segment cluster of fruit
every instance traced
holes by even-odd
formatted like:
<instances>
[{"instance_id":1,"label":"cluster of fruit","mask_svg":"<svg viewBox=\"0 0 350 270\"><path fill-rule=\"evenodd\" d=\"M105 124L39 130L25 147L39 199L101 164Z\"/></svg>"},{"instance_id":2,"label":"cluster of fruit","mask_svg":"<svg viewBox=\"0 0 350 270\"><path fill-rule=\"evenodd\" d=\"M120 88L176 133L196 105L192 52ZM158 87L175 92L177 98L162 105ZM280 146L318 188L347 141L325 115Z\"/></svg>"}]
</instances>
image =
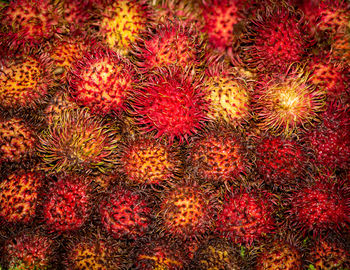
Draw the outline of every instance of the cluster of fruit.
<instances>
[{"instance_id":1,"label":"cluster of fruit","mask_svg":"<svg viewBox=\"0 0 350 270\"><path fill-rule=\"evenodd\" d=\"M350 39L350 3L338 0L43 0L14 0L0 3L0 261L1 269L235 269L350 269Z\"/></svg>"}]
</instances>

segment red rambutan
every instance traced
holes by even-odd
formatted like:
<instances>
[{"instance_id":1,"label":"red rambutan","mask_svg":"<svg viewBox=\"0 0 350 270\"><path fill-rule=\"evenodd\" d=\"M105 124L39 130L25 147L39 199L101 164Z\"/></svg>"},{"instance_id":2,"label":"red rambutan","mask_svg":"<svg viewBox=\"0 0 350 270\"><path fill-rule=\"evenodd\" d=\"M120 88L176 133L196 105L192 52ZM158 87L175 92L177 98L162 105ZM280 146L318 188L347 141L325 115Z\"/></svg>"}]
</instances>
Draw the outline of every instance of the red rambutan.
<instances>
[{"instance_id":1,"label":"red rambutan","mask_svg":"<svg viewBox=\"0 0 350 270\"><path fill-rule=\"evenodd\" d=\"M219 211L217 221L217 227L216 229L222 237L227 238L236 243L243 243L249 245L263 237L268 233L272 233L275 227L275 222L273 216L274 207L271 199L272 195L266 192L260 191L250 191L242 190L229 195L225 195L221 211Z\"/></svg>"},{"instance_id":2,"label":"red rambutan","mask_svg":"<svg viewBox=\"0 0 350 270\"><path fill-rule=\"evenodd\" d=\"M135 239L144 235L149 230L152 221L151 210L146 199L139 193L135 191L120 187L121 188L116 189L105 197L100 204L99 209L102 223L105 229L115 238L128 238Z\"/></svg>"},{"instance_id":3,"label":"red rambutan","mask_svg":"<svg viewBox=\"0 0 350 270\"><path fill-rule=\"evenodd\" d=\"M127 59L112 51L106 48L96 47L85 54L81 60L75 62L68 75L69 86L69 90L75 101L78 105L88 107L93 113L103 115L114 113L119 113L125 109L125 103L136 82L135 71L132 65Z\"/></svg>"},{"instance_id":4,"label":"red rambutan","mask_svg":"<svg viewBox=\"0 0 350 270\"><path fill-rule=\"evenodd\" d=\"M256 140L256 161L255 161L258 173L264 179L266 183L282 189L290 184L297 183L297 179L303 176L306 170L306 166L308 162L307 154L301 144L297 141L293 139L288 139L281 137L264 136Z\"/></svg>"},{"instance_id":5,"label":"red rambutan","mask_svg":"<svg viewBox=\"0 0 350 270\"><path fill-rule=\"evenodd\" d=\"M249 164L247 155L248 153L242 140L239 136L235 135L235 131L221 127L214 127L213 129L203 134L192 142L189 146L188 155L188 162L197 172L199 177L205 180L213 182L224 182L231 181L235 182L249 171Z\"/></svg>"},{"instance_id":6,"label":"red rambutan","mask_svg":"<svg viewBox=\"0 0 350 270\"><path fill-rule=\"evenodd\" d=\"M329 181L316 181L296 190L291 194L289 199L291 208L288 212L289 216L288 219L291 220L293 225L304 232L308 232L312 231L314 235L329 230L338 232L343 229L349 230L350 218L350 201L349 190L340 183L333 183Z\"/></svg>"},{"instance_id":7,"label":"red rambutan","mask_svg":"<svg viewBox=\"0 0 350 270\"><path fill-rule=\"evenodd\" d=\"M53 183L47 192L45 200L43 202L43 217L46 224L51 231L55 231L59 233L62 233L76 230L82 227L88 218L91 210L89 191L90 192L89 185L85 184L83 179L79 177L62 177L55 183Z\"/></svg>"},{"instance_id":8,"label":"red rambutan","mask_svg":"<svg viewBox=\"0 0 350 270\"><path fill-rule=\"evenodd\" d=\"M135 111L142 129L146 132L154 132L156 137L167 137L171 143L175 138L181 141L186 140L200 129L201 129L206 119L206 115L205 111L207 106L203 98L203 93L201 89L201 83L196 77L191 74L191 69L183 71L174 66L164 69L160 72L154 73L143 84L141 89L135 94L133 102L133 107Z\"/></svg>"},{"instance_id":9,"label":"red rambutan","mask_svg":"<svg viewBox=\"0 0 350 270\"><path fill-rule=\"evenodd\" d=\"M280 5L275 6L267 5L261 9L255 17L248 22L242 35L240 47L240 55L244 63L252 70L257 71L262 74L266 72L283 72L287 70L292 63L301 61L306 53L306 49L313 44L304 23L303 16L296 11L290 6L285 4Z\"/></svg>"},{"instance_id":10,"label":"red rambutan","mask_svg":"<svg viewBox=\"0 0 350 270\"><path fill-rule=\"evenodd\" d=\"M157 24L143 32L135 44L132 52L134 60L133 62L140 68L141 72L146 73L153 69L157 69L171 65L176 65L184 69L187 67L195 67L202 64L204 52L203 39L195 29L193 24L187 24L183 21L175 20L174 22L170 21L163 23Z\"/></svg>"}]
</instances>

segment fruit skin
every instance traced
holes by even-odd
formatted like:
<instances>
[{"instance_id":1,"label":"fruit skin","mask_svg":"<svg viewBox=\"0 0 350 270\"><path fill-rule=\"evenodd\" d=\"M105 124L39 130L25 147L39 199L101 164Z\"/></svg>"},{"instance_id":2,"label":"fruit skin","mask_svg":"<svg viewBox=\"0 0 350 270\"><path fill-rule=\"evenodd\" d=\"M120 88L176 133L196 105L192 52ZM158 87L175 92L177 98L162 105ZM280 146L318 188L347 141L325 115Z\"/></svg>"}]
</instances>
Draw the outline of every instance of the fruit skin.
<instances>
[{"instance_id":1,"label":"fruit skin","mask_svg":"<svg viewBox=\"0 0 350 270\"><path fill-rule=\"evenodd\" d=\"M197 239L201 239L207 231L213 228L214 218L217 206L217 199L213 189L208 185L200 185L186 179L185 180L167 188L164 192L161 200L159 213L157 214L159 225L166 234L170 234L174 237L182 240Z\"/></svg>"},{"instance_id":2,"label":"fruit skin","mask_svg":"<svg viewBox=\"0 0 350 270\"><path fill-rule=\"evenodd\" d=\"M69 87L69 91L76 103L80 106L88 107L92 113L104 116L108 114L117 114L126 109L126 101L130 93L134 91L134 86L138 83L134 68L128 60L112 50L99 46L97 46L86 53L82 59L74 63L68 75Z\"/></svg>"},{"instance_id":3,"label":"fruit skin","mask_svg":"<svg viewBox=\"0 0 350 270\"><path fill-rule=\"evenodd\" d=\"M336 62L328 55L315 56L306 67L311 71L310 76L310 81L315 85L320 88L325 90L327 97L327 102L329 103L333 100L340 100L345 97L350 95L350 90L349 92L348 86L350 82L350 77L348 68L338 62Z\"/></svg>"},{"instance_id":4,"label":"fruit skin","mask_svg":"<svg viewBox=\"0 0 350 270\"><path fill-rule=\"evenodd\" d=\"M141 131L148 133L153 133L156 138L167 138L170 143L176 139L181 143L188 140L190 136L202 128L206 119L206 115L205 111L207 106L203 98L203 93L201 90L201 81L191 74L192 69L183 70L175 66L171 66L149 76L132 98L133 100L132 106L133 110L133 114L137 117L137 122L140 126Z\"/></svg>"},{"instance_id":5,"label":"fruit skin","mask_svg":"<svg viewBox=\"0 0 350 270\"><path fill-rule=\"evenodd\" d=\"M250 117L250 103L251 95L249 87L245 80L238 77L236 69L230 67L223 61L219 59L209 59L209 62L213 61L206 70L206 75L204 81L203 89L205 92L205 98L208 102L208 117L214 121L226 123L235 127L242 127L247 122Z\"/></svg>"},{"instance_id":6,"label":"fruit skin","mask_svg":"<svg viewBox=\"0 0 350 270\"><path fill-rule=\"evenodd\" d=\"M55 35L55 34L60 32L57 11L51 1L47 0L16 0L14 1L10 1L9 5L4 7L0 12L1 16L0 17L1 21L0 36L1 44L13 52L20 51L28 52L37 47L42 43Z\"/></svg>"},{"instance_id":7,"label":"fruit skin","mask_svg":"<svg viewBox=\"0 0 350 270\"><path fill-rule=\"evenodd\" d=\"M265 134L255 138L255 146L256 160L255 162L257 171L267 184L277 188L285 189L291 185L296 184L299 178L303 176L306 172L307 165L309 161L307 155L306 149L294 138L273 137Z\"/></svg>"},{"instance_id":8,"label":"fruit skin","mask_svg":"<svg viewBox=\"0 0 350 270\"><path fill-rule=\"evenodd\" d=\"M188 265L188 261L183 251L183 247L181 246L181 242L169 240L162 239L150 239L152 240L141 244L136 256L135 269L142 270L172 270L183 269Z\"/></svg>"},{"instance_id":9,"label":"fruit skin","mask_svg":"<svg viewBox=\"0 0 350 270\"><path fill-rule=\"evenodd\" d=\"M204 40L196 30L194 24L186 24L188 23L177 20L172 21L168 21L150 26L144 31L136 42L132 51L133 61L142 73L146 73L164 68L171 65L175 65L184 69L187 67L200 67L203 63L203 57L206 51Z\"/></svg>"},{"instance_id":10,"label":"fruit skin","mask_svg":"<svg viewBox=\"0 0 350 270\"><path fill-rule=\"evenodd\" d=\"M46 269L51 267L55 265L56 248L56 244L53 240L46 236L37 232L27 231L23 231L16 236L9 240L5 242L4 247L4 252L5 260L9 269L17 269L13 268L19 265L25 269L35 270L36 269Z\"/></svg>"},{"instance_id":11,"label":"fruit skin","mask_svg":"<svg viewBox=\"0 0 350 270\"><path fill-rule=\"evenodd\" d=\"M204 25L202 31L207 33L209 42L213 48L218 50L223 51L227 49L232 46L235 41L235 37L237 34L235 31L235 27L239 25L244 18L241 10L243 7L244 1L236 0L212 0L208 1L202 1L203 3L202 7L201 7L204 18Z\"/></svg>"},{"instance_id":12,"label":"fruit skin","mask_svg":"<svg viewBox=\"0 0 350 270\"><path fill-rule=\"evenodd\" d=\"M255 241L260 239L269 233L273 233L275 226L275 221L273 215L274 210L273 195L267 192L260 190L252 190L250 191L242 189L231 194L227 193L222 204L222 206L218 214L216 225L216 231L220 236L236 243L242 243L250 246Z\"/></svg>"},{"instance_id":13,"label":"fruit skin","mask_svg":"<svg viewBox=\"0 0 350 270\"><path fill-rule=\"evenodd\" d=\"M46 194L45 195L46 197L43 202L42 217L44 218L46 226L52 231L55 231L59 233L64 233L80 229L88 219L91 209L90 200L91 202L90 193L90 186L79 176L65 176L61 175L56 183L51 184Z\"/></svg>"},{"instance_id":14,"label":"fruit skin","mask_svg":"<svg viewBox=\"0 0 350 270\"><path fill-rule=\"evenodd\" d=\"M95 270L102 269L125 269L124 265L127 262L126 255L130 250L126 243L116 241L105 235L98 230L94 229L94 231L89 231L73 239L68 243L67 252L64 262L66 269L78 270L89 269Z\"/></svg>"},{"instance_id":15,"label":"fruit skin","mask_svg":"<svg viewBox=\"0 0 350 270\"><path fill-rule=\"evenodd\" d=\"M243 269L244 263L240 255L234 245L230 242L226 240L222 239L218 239L214 238L209 241L202 244L196 254L192 264L193 269L200 269L204 270L215 269L225 269L236 270Z\"/></svg>"},{"instance_id":16,"label":"fruit skin","mask_svg":"<svg viewBox=\"0 0 350 270\"><path fill-rule=\"evenodd\" d=\"M349 261L350 256L349 251L336 242L332 242L324 239L320 239L315 241L314 245L309 253L308 260L313 267L317 270L325 270L348 269L350 266L350 259Z\"/></svg>"},{"instance_id":17,"label":"fruit skin","mask_svg":"<svg viewBox=\"0 0 350 270\"><path fill-rule=\"evenodd\" d=\"M111 194L107 194L100 203L99 210L101 221L106 231L112 235L116 239L124 238L129 239L136 239L143 236L150 228L152 221L152 215L151 208L146 198L141 195L137 190L133 190L121 187L112 190Z\"/></svg>"},{"instance_id":18,"label":"fruit skin","mask_svg":"<svg viewBox=\"0 0 350 270\"><path fill-rule=\"evenodd\" d=\"M317 119L318 113L324 110L325 101L325 94L323 90L318 89L310 83L309 75L304 69L297 66L291 69L287 74L283 74L268 76L261 80L258 85L253 100L253 106L258 122L258 126L264 131L268 131L274 135L279 135L283 134L287 137L300 132L300 128L307 129L313 125L313 120Z\"/></svg>"},{"instance_id":19,"label":"fruit skin","mask_svg":"<svg viewBox=\"0 0 350 270\"><path fill-rule=\"evenodd\" d=\"M99 34L102 38L102 41L109 47L118 51L123 55L127 55L132 45L144 29L146 29L151 17L151 13L146 0L120 0L118 1L105 1L107 2L100 11L100 18L94 23L99 26Z\"/></svg>"},{"instance_id":20,"label":"fruit skin","mask_svg":"<svg viewBox=\"0 0 350 270\"><path fill-rule=\"evenodd\" d=\"M76 110L64 110L57 119L53 119L53 124L41 133L39 138L40 144L37 148L41 159L41 168L48 173L61 172L61 171L70 172L68 171L90 174L95 174L107 172L113 169L116 163L116 148L120 139L115 129L108 125L104 125L99 118L91 115L87 109L80 109Z\"/></svg>"},{"instance_id":21,"label":"fruit skin","mask_svg":"<svg viewBox=\"0 0 350 270\"><path fill-rule=\"evenodd\" d=\"M311 130L301 137L302 141L309 145L313 151L315 156L315 165L318 167L326 167L335 170L347 170L350 165L350 115L347 107L338 102L333 102L328 107L326 111L321 115L323 120L322 124Z\"/></svg>"},{"instance_id":22,"label":"fruit skin","mask_svg":"<svg viewBox=\"0 0 350 270\"><path fill-rule=\"evenodd\" d=\"M159 141L151 137L145 136L137 136L137 137L130 139L125 142L120 150L119 159L119 168L127 177L130 182L134 184L147 185L156 185L165 184L168 182L178 178L181 174L182 166L182 162L178 145L169 145L163 141Z\"/></svg>"},{"instance_id":23,"label":"fruit skin","mask_svg":"<svg viewBox=\"0 0 350 270\"><path fill-rule=\"evenodd\" d=\"M306 185L293 192L289 197L290 210L287 211L288 215L287 221L288 220L292 221L292 226L305 234L308 232L312 232L314 236L327 231L333 231L339 233L343 230L348 231L350 222L349 212L350 210L350 197L349 188L347 187L340 181L332 183L328 178L321 178Z\"/></svg>"},{"instance_id":24,"label":"fruit skin","mask_svg":"<svg viewBox=\"0 0 350 270\"><path fill-rule=\"evenodd\" d=\"M250 165L248 157L249 154L243 140L234 129L226 128L218 124L193 140L189 146L188 151L187 163L196 171L199 177L208 181L216 183L229 182L237 182L241 180L243 176L249 172Z\"/></svg>"},{"instance_id":25,"label":"fruit skin","mask_svg":"<svg viewBox=\"0 0 350 270\"><path fill-rule=\"evenodd\" d=\"M52 82L51 71L52 73L52 63L47 53L43 53L39 55L27 55L23 54L19 56L9 58L5 58L1 61L2 69L0 76L0 86L2 90L0 94L0 105L2 109L14 111L33 110L37 109L49 92Z\"/></svg>"},{"instance_id":26,"label":"fruit skin","mask_svg":"<svg viewBox=\"0 0 350 270\"><path fill-rule=\"evenodd\" d=\"M240 57L250 70L259 72L261 74L273 72L283 72L287 71L290 65L295 62L301 62L306 53L306 49L313 45L313 41L308 32L302 15L296 11L290 6L286 4L268 4L257 11L259 13L247 23L243 32L240 42Z\"/></svg>"},{"instance_id":27,"label":"fruit skin","mask_svg":"<svg viewBox=\"0 0 350 270\"><path fill-rule=\"evenodd\" d=\"M293 270L300 270L302 266L302 260L301 255L297 248L286 242L277 240L271 244L264 247L263 251L259 254L257 259L256 270L280 269Z\"/></svg>"},{"instance_id":28,"label":"fruit skin","mask_svg":"<svg viewBox=\"0 0 350 270\"><path fill-rule=\"evenodd\" d=\"M0 217L9 223L13 223L28 224L35 218L37 207L40 201L39 195L43 182L43 178L41 174L33 171L21 171L10 175L0 183Z\"/></svg>"},{"instance_id":29,"label":"fruit skin","mask_svg":"<svg viewBox=\"0 0 350 270\"><path fill-rule=\"evenodd\" d=\"M35 156L35 146L38 140L35 131L23 120L19 118L13 118L0 122L0 163L4 165L5 163L10 162L14 162L18 163Z\"/></svg>"}]
</instances>

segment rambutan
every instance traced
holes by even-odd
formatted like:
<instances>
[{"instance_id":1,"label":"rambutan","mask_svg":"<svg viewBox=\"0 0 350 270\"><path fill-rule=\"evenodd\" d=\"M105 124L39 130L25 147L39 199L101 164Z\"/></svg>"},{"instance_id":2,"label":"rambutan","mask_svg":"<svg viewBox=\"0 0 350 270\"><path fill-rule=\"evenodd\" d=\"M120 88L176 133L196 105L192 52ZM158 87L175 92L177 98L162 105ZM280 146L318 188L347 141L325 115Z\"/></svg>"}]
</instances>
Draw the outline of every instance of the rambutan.
<instances>
[{"instance_id":1,"label":"rambutan","mask_svg":"<svg viewBox=\"0 0 350 270\"><path fill-rule=\"evenodd\" d=\"M91 112L96 114L103 115L114 113L119 113L125 109L125 103L129 95L133 90L134 86L137 82L134 69L131 63L125 58L109 49L100 47L96 47L86 53L82 59L74 63L68 75L69 86L69 90L75 101L78 105L90 108Z\"/></svg>"},{"instance_id":2,"label":"rambutan","mask_svg":"<svg viewBox=\"0 0 350 270\"><path fill-rule=\"evenodd\" d=\"M46 236L42 235L38 233L30 232L23 232L15 237L5 242L4 249L5 260L7 263L8 269L27 269L31 270L40 269L46 269L50 267L54 266L55 256L56 249L54 241Z\"/></svg>"},{"instance_id":3,"label":"rambutan","mask_svg":"<svg viewBox=\"0 0 350 270\"><path fill-rule=\"evenodd\" d=\"M114 269L122 269L122 265L124 262L125 250L123 250L124 247L118 242L108 239L99 233L89 233L89 234L74 240L69 245L65 262L67 269L85 270Z\"/></svg>"},{"instance_id":4,"label":"rambutan","mask_svg":"<svg viewBox=\"0 0 350 270\"><path fill-rule=\"evenodd\" d=\"M337 32L333 38L333 41L331 47L331 53L334 58L341 61L345 64L349 63L350 61L350 26L342 29Z\"/></svg>"},{"instance_id":5,"label":"rambutan","mask_svg":"<svg viewBox=\"0 0 350 270\"><path fill-rule=\"evenodd\" d=\"M240 55L244 63L253 71L257 71L261 74L268 72L285 72L293 62L301 62L306 53L306 49L310 47L313 43L309 35L302 15L289 5L285 4L269 4L260 9L257 15L248 21L243 32L240 43Z\"/></svg>"},{"instance_id":6,"label":"rambutan","mask_svg":"<svg viewBox=\"0 0 350 270\"><path fill-rule=\"evenodd\" d=\"M235 69L227 67L224 63L217 62L210 65L206 71L206 75L203 87L205 93L205 99L207 100L209 109L208 114L209 118L214 121L227 123L235 127L239 127L248 120L250 112L250 95L248 87L244 80L236 77L237 73Z\"/></svg>"},{"instance_id":7,"label":"rambutan","mask_svg":"<svg viewBox=\"0 0 350 270\"><path fill-rule=\"evenodd\" d=\"M182 0L157 0L152 2L154 9L154 16L156 21L163 23L170 19L170 20L174 20L178 19L185 22L189 24L193 23L199 27L203 24L203 19L199 10L201 0L184 1Z\"/></svg>"},{"instance_id":8,"label":"rambutan","mask_svg":"<svg viewBox=\"0 0 350 270\"><path fill-rule=\"evenodd\" d=\"M191 73L191 69L183 71L176 67L172 66L159 72L154 73L142 84L142 88L137 92L133 98L133 107L139 123L144 132L154 132L156 138L163 137L167 137L171 143L175 138L182 142L201 129L206 119L205 111L207 106L203 98L203 93L201 89L201 82Z\"/></svg>"},{"instance_id":9,"label":"rambutan","mask_svg":"<svg viewBox=\"0 0 350 270\"><path fill-rule=\"evenodd\" d=\"M9 5L4 7L0 14L1 23L0 36L1 43L12 51L20 50L26 52L38 46L45 41L53 37L55 33L59 32L58 12L50 0L16 0L10 2Z\"/></svg>"},{"instance_id":10,"label":"rambutan","mask_svg":"<svg viewBox=\"0 0 350 270\"><path fill-rule=\"evenodd\" d=\"M102 200L99 207L100 217L101 215L101 221L105 229L115 238L128 238L135 239L144 235L149 230L152 221L151 210L147 199L135 190L128 189L121 187L115 189Z\"/></svg>"},{"instance_id":11,"label":"rambutan","mask_svg":"<svg viewBox=\"0 0 350 270\"><path fill-rule=\"evenodd\" d=\"M189 145L188 154L188 161L202 179L213 182L224 182L231 181L235 182L249 171L248 153L242 139L237 135L236 135L234 130L228 129L218 126L201 135Z\"/></svg>"},{"instance_id":12,"label":"rambutan","mask_svg":"<svg viewBox=\"0 0 350 270\"><path fill-rule=\"evenodd\" d=\"M290 137L293 133L297 133L300 127L307 129L317 117L317 113L323 109L325 96L323 91L312 85L309 78L309 74L300 68L296 68L289 71L287 75L279 75L273 76L270 80L266 79L261 81L254 97L254 108L256 112L259 123L259 127L263 130L269 131L275 134L283 134Z\"/></svg>"},{"instance_id":13,"label":"rambutan","mask_svg":"<svg viewBox=\"0 0 350 270\"><path fill-rule=\"evenodd\" d=\"M0 215L6 222L13 223L29 223L33 220L36 215L36 212L39 199L39 195L40 189L43 183L42 175L38 173L29 171L30 172L18 172L9 176L0 183Z\"/></svg>"},{"instance_id":14,"label":"rambutan","mask_svg":"<svg viewBox=\"0 0 350 270\"><path fill-rule=\"evenodd\" d=\"M175 237L181 239L199 239L213 227L214 217L216 209L216 198L214 193L210 186L196 184L196 183L187 182L180 182L164 191L162 197L162 201L160 207L160 211L157 215L161 227L165 233L169 233Z\"/></svg>"},{"instance_id":15,"label":"rambutan","mask_svg":"<svg viewBox=\"0 0 350 270\"><path fill-rule=\"evenodd\" d=\"M203 32L207 33L209 42L215 50L216 49L222 51L231 47L234 42L237 35L235 32L235 28L243 21L244 17L241 11L243 7L243 1L239 0L212 0L208 1L202 1L203 5L201 6L202 12L204 19L204 23Z\"/></svg>"},{"instance_id":16,"label":"rambutan","mask_svg":"<svg viewBox=\"0 0 350 270\"><path fill-rule=\"evenodd\" d=\"M222 209L219 211L216 224L217 226L216 230L220 235L221 237L226 238L236 243L242 243L247 245L251 245L255 241L259 240L267 234L272 233L275 227L275 221L273 215L274 209L274 205L272 197L273 195L264 191L252 190L250 191L241 189L243 190L230 194L226 194L223 202Z\"/></svg>"},{"instance_id":17,"label":"rambutan","mask_svg":"<svg viewBox=\"0 0 350 270\"><path fill-rule=\"evenodd\" d=\"M76 230L81 228L87 220L89 216L91 207L90 202L90 188L88 184L84 183L84 180L80 177L74 177L60 176L59 180L51 185L50 186L47 192L46 197L43 202L43 207L42 214L46 225L51 231L55 231L59 233L62 233Z\"/></svg>"},{"instance_id":18,"label":"rambutan","mask_svg":"<svg viewBox=\"0 0 350 270\"><path fill-rule=\"evenodd\" d=\"M313 267L313 269L319 270L346 269L350 269L350 254L348 250L335 242L326 241L321 239L317 241L311 250L308 260Z\"/></svg>"},{"instance_id":19,"label":"rambutan","mask_svg":"<svg viewBox=\"0 0 350 270\"><path fill-rule=\"evenodd\" d=\"M74 63L82 59L85 53L92 47L95 42L93 39L83 34L79 34L79 32L72 32L69 37L63 38L55 39L48 42L46 50L53 62L54 68L54 73L55 79L62 83L66 83L66 77L67 73Z\"/></svg>"},{"instance_id":20,"label":"rambutan","mask_svg":"<svg viewBox=\"0 0 350 270\"><path fill-rule=\"evenodd\" d=\"M35 152L35 148L37 141L37 136L35 132L24 120L17 118L13 118L8 120L2 121L0 123L0 163L11 162L20 162L26 159L34 156Z\"/></svg>"},{"instance_id":21,"label":"rambutan","mask_svg":"<svg viewBox=\"0 0 350 270\"><path fill-rule=\"evenodd\" d=\"M71 98L65 91L58 91L51 99L48 103L46 108L45 108L43 117L45 118L46 123L50 125L59 118L63 111L68 110L75 110L79 108L79 107Z\"/></svg>"},{"instance_id":22,"label":"rambutan","mask_svg":"<svg viewBox=\"0 0 350 270\"><path fill-rule=\"evenodd\" d=\"M148 28L143 32L133 48L132 54L134 59L133 61L140 69L141 73L146 73L153 69L158 69L172 65L176 65L184 69L187 67L197 67L201 65L203 61L204 49L204 40L194 28L194 24L187 24L182 21L177 20L173 21L167 21L164 23L160 23Z\"/></svg>"},{"instance_id":23,"label":"rambutan","mask_svg":"<svg viewBox=\"0 0 350 270\"><path fill-rule=\"evenodd\" d=\"M150 20L151 14L149 6L145 0L120 0L118 1L105 1L107 2L99 12L99 17L95 24L99 29L98 33L102 37L102 41L110 47L117 50L121 53L125 55L129 52L131 46L139 36L141 31L145 30Z\"/></svg>"},{"instance_id":24,"label":"rambutan","mask_svg":"<svg viewBox=\"0 0 350 270\"><path fill-rule=\"evenodd\" d=\"M136 269L143 270L171 270L182 269L187 266L187 262L181 246L177 242L167 241L161 240L154 240L142 246L142 249L138 253L136 264Z\"/></svg>"},{"instance_id":25,"label":"rambutan","mask_svg":"<svg viewBox=\"0 0 350 270\"><path fill-rule=\"evenodd\" d=\"M117 144L120 139L116 131L108 125L104 126L100 119L91 115L86 109L81 109L77 110L64 110L57 118L53 119L53 123L47 129L43 131L39 139L41 144L37 147L41 159L42 167L47 172L73 171L90 173L107 172L114 167L116 162L115 157Z\"/></svg>"},{"instance_id":26,"label":"rambutan","mask_svg":"<svg viewBox=\"0 0 350 270\"><path fill-rule=\"evenodd\" d=\"M243 269L243 261L239 253L232 243L226 240L222 239L211 239L208 243L204 243L199 249L193 261L192 266L196 269L206 270L213 269L223 269L238 270Z\"/></svg>"},{"instance_id":27,"label":"rambutan","mask_svg":"<svg viewBox=\"0 0 350 270\"><path fill-rule=\"evenodd\" d=\"M179 148L174 145L169 145L163 142L161 142L150 137L138 136L137 138L131 139L125 142L120 154L120 170L127 176L128 180L134 183L142 184L157 185L165 183L179 177L182 165Z\"/></svg>"},{"instance_id":28,"label":"rambutan","mask_svg":"<svg viewBox=\"0 0 350 270\"><path fill-rule=\"evenodd\" d=\"M346 67L345 67L339 63L331 61L332 59L327 55L323 56L314 57L310 62L307 67L311 72L310 81L315 85L325 90L328 100L340 99L344 96L350 94L350 90L348 88L350 81L350 76Z\"/></svg>"},{"instance_id":29,"label":"rambutan","mask_svg":"<svg viewBox=\"0 0 350 270\"><path fill-rule=\"evenodd\" d=\"M4 59L1 63L0 86L2 90L0 93L0 106L7 110L19 110L28 109L32 110L37 108L47 94L52 83L51 70L52 66L51 62L47 54L44 53L39 55L23 55L20 57L14 57L10 59Z\"/></svg>"},{"instance_id":30,"label":"rambutan","mask_svg":"<svg viewBox=\"0 0 350 270\"><path fill-rule=\"evenodd\" d=\"M322 115L322 124L311 130L308 133L304 134L302 140L307 144L308 144L315 154L316 165L320 167L325 167L333 169L348 169L350 165L350 116L348 108L347 108L339 103L331 103Z\"/></svg>"},{"instance_id":31,"label":"rambutan","mask_svg":"<svg viewBox=\"0 0 350 270\"><path fill-rule=\"evenodd\" d=\"M262 251L257 258L256 270L272 270L279 269L294 270L298 270L302 269L302 260L301 255L297 248L287 242L278 240L273 242L270 244L265 246Z\"/></svg>"},{"instance_id":32,"label":"rambutan","mask_svg":"<svg viewBox=\"0 0 350 270\"><path fill-rule=\"evenodd\" d=\"M349 230L350 218L350 199L348 187L343 186L341 183L333 183L328 180L314 181L294 191L289 197L290 210L288 210L288 219L292 221L293 226L304 232L311 232L315 235L328 230L338 232L342 230L342 229Z\"/></svg>"},{"instance_id":33,"label":"rambutan","mask_svg":"<svg viewBox=\"0 0 350 270\"><path fill-rule=\"evenodd\" d=\"M60 25L62 29L61 31L72 33L77 29L84 31L88 30L88 22L92 17L90 10L90 5L88 1L82 0L54 0L57 11L59 15L59 19Z\"/></svg>"},{"instance_id":34,"label":"rambutan","mask_svg":"<svg viewBox=\"0 0 350 270\"><path fill-rule=\"evenodd\" d=\"M306 170L307 163L308 159L307 154L302 145L294 139L289 139L281 137L262 136L255 141L256 146L255 150L256 154L256 162L257 171L267 184L275 186L283 189L290 184L296 184L299 177L302 177Z\"/></svg>"}]
</instances>

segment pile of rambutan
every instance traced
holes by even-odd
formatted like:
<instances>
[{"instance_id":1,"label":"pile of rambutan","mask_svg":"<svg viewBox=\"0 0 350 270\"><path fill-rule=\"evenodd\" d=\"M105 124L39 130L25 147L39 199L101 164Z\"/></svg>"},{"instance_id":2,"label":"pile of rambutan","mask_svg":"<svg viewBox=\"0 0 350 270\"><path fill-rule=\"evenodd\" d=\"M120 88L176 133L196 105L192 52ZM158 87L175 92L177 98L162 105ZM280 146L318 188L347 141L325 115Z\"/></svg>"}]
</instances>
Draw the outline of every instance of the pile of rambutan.
<instances>
[{"instance_id":1,"label":"pile of rambutan","mask_svg":"<svg viewBox=\"0 0 350 270\"><path fill-rule=\"evenodd\" d=\"M345 0L0 0L0 270L36 269L171 270L175 269L212 270L286 269L297 270L350 270L350 2Z\"/></svg>"}]
</instances>

